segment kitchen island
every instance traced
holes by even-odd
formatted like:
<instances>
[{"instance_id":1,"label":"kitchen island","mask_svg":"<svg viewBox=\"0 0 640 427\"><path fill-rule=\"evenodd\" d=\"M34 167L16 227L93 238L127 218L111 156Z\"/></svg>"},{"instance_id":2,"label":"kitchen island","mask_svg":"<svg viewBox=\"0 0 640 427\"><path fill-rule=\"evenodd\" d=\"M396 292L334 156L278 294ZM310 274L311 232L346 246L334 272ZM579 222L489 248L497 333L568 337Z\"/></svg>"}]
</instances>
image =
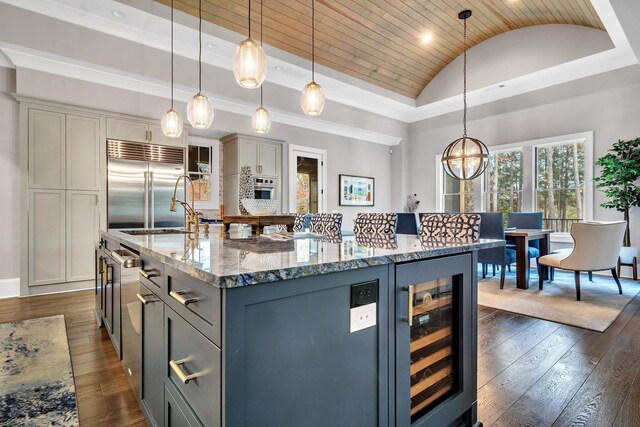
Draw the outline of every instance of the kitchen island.
<instances>
[{"instance_id":1,"label":"kitchen island","mask_svg":"<svg viewBox=\"0 0 640 427\"><path fill-rule=\"evenodd\" d=\"M179 233L130 235L120 231L103 232L96 253L96 314L109 331L150 425L183 426L387 426L476 424L477 291L476 250L505 245L503 240L457 241L428 241L411 235L385 239L379 236L323 237L299 234L292 240L280 240L241 234L226 234L214 227L210 236Z\"/></svg>"}]
</instances>

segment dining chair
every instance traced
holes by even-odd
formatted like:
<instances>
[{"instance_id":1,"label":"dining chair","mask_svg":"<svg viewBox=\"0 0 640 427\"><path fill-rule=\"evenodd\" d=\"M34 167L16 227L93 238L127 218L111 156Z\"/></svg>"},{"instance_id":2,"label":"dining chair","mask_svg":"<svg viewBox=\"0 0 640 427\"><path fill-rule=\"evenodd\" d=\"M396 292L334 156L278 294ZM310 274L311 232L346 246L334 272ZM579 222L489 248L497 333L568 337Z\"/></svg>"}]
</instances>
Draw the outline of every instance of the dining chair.
<instances>
[{"instance_id":1,"label":"dining chair","mask_svg":"<svg viewBox=\"0 0 640 427\"><path fill-rule=\"evenodd\" d=\"M339 213L319 213L317 214L312 214L310 219L309 226L310 232L323 234L326 235L336 235L341 233L343 215Z\"/></svg>"},{"instance_id":2,"label":"dining chair","mask_svg":"<svg viewBox=\"0 0 640 427\"><path fill-rule=\"evenodd\" d=\"M506 271L506 267L516 261L516 254L514 249L510 249L505 246L504 247L484 249L478 251L478 261L482 266L482 270L483 278L486 278L488 265L500 265L500 289L504 289L504 284ZM480 221L479 238L483 239L496 239L505 240L504 221L504 216L502 212L484 212L479 214L481 219Z\"/></svg>"},{"instance_id":3,"label":"dining chair","mask_svg":"<svg viewBox=\"0 0 640 427\"><path fill-rule=\"evenodd\" d=\"M354 225L354 234L381 235L395 235L397 227L398 217L398 213L358 213Z\"/></svg>"},{"instance_id":4,"label":"dining chair","mask_svg":"<svg viewBox=\"0 0 640 427\"><path fill-rule=\"evenodd\" d=\"M452 242L463 242L478 241L479 235L480 223L481 219L479 214L468 213L448 214L437 213L435 214L422 214L419 229L419 235L425 238L442 241L443 243Z\"/></svg>"},{"instance_id":5,"label":"dining chair","mask_svg":"<svg viewBox=\"0 0 640 427\"><path fill-rule=\"evenodd\" d=\"M415 213L398 213L398 219L396 232L397 234L412 235L418 235L418 224Z\"/></svg>"},{"instance_id":6,"label":"dining chair","mask_svg":"<svg viewBox=\"0 0 640 427\"><path fill-rule=\"evenodd\" d=\"M537 260L539 273L539 289L543 290L543 278L540 272L540 267L544 265L549 267L573 271L576 290L576 300L581 301L580 276L581 271L589 272L606 270L610 271L618 287L619 293L622 294L622 288L616 271L617 261L622 245L626 225L625 221L602 223L593 222L585 223L573 223L571 230L571 236L574 241L574 249L569 253L565 252L555 253L543 256Z\"/></svg>"},{"instance_id":7,"label":"dining chair","mask_svg":"<svg viewBox=\"0 0 640 427\"><path fill-rule=\"evenodd\" d=\"M297 213L295 214L294 227L294 232L302 232L306 231L309 227L310 221L312 214L308 213L303 214Z\"/></svg>"}]
</instances>

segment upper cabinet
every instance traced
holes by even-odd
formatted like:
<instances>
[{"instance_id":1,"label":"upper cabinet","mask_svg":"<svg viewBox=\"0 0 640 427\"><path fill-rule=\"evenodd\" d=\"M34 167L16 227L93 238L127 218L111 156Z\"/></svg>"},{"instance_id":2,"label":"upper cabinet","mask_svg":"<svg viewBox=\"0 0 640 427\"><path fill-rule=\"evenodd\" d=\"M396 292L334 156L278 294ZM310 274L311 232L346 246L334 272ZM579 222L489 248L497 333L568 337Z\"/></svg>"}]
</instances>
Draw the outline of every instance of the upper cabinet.
<instances>
[{"instance_id":1,"label":"upper cabinet","mask_svg":"<svg viewBox=\"0 0 640 427\"><path fill-rule=\"evenodd\" d=\"M65 157L66 145L65 114L40 110L29 109L28 148L28 159L29 187L34 188L63 189L65 185Z\"/></svg>"},{"instance_id":2,"label":"upper cabinet","mask_svg":"<svg viewBox=\"0 0 640 427\"><path fill-rule=\"evenodd\" d=\"M186 137L187 133L185 129L180 137L176 138L170 138L165 136L160 126L141 121L109 117L107 119L107 139L147 143L162 145L170 145L183 147L186 146Z\"/></svg>"},{"instance_id":3,"label":"upper cabinet","mask_svg":"<svg viewBox=\"0 0 640 427\"><path fill-rule=\"evenodd\" d=\"M282 166L282 141L273 140L237 134L233 134L225 137L220 140L224 145L224 175L227 176L235 175L240 173L240 168L245 165L251 166L254 175L263 175L281 178Z\"/></svg>"},{"instance_id":4,"label":"upper cabinet","mask_svg":"<svg viewBox=\"0 0 640 427\"><path fill-rule=\"evenodd\" d=\"M78 115L67 115L66 120L66 175L67 189L80 190L98 190L100 185L99 180L99 156L100 122L99 118L76 116Z\"/></svg>"},{"instance_id":5,"label":"upper cabinet","mask_svg":"<svg viewBox=\"0 0 640 427\"><path fill-rule=\"evenodd\" d=\"M29 188L92 190L96 192L99 188L99 157L100 123L99 118L37 109L29 109L28 134L28 162Z\"/></svg>"}]
</instances>

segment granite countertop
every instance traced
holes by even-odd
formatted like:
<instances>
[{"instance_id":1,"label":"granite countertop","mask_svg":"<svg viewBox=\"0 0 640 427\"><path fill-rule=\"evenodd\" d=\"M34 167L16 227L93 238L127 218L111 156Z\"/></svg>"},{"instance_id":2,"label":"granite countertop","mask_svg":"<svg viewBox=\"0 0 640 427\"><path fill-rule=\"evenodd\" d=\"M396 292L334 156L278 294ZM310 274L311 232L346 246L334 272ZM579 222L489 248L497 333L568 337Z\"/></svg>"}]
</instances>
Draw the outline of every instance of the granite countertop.
<instances>
[{"instance_id":1,"label":"granite countertop","mask_svg":"<svg viewBox=\"0 0 640 427\"><path fill-rule=\"evenodd\" d=\"M288 279L356 269L366 267L450 255L482 249L504 246L504 240L481 239L475 242L453 241L427 241L416 236L399 235L394 238L384 238L373 236L324 237L307 233L297 234L294 240L276 241L264 236L256 237L242 231L224 235L221 227L213 226L208 237L202 234L195 241L186 234L147 235L129 235L118 230L100 231L103 237L120 243L188 274L195 278L220 288L230 288L267 283Z\"/></svg>"}]
</instances>

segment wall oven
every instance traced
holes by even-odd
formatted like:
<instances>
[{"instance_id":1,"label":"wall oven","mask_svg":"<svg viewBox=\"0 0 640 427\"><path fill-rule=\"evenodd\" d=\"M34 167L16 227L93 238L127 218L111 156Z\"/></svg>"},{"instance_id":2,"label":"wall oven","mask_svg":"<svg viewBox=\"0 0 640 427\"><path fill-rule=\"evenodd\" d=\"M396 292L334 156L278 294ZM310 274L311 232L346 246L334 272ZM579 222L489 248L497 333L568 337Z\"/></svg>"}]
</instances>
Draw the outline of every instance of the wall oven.
<instances>
[{"instance_id":1,"label":"wall oven","mask_svg":"<svg viewBox=\"0 0 640 427\"><path fill-rule=\"evenodd\" d=\"M273 177L254 177L254 199L276 199L277 178Z\"/></svg>"}]
</instances>

